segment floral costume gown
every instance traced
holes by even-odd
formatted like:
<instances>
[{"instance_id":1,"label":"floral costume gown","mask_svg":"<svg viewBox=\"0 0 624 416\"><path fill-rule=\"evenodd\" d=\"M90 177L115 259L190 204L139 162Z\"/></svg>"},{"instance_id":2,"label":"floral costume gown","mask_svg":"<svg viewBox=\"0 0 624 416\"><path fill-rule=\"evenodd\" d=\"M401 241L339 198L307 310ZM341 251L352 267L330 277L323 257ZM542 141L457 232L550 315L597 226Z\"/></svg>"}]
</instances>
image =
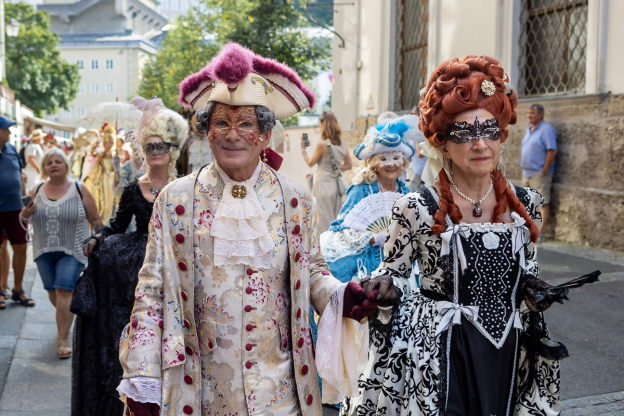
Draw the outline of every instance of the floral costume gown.
<instances>
[{"instance_id":1,"label":"floral costume gown","mask_svg":"<svg viewBox=\"0 0 624 416\"><path fill-rule=\"evenodd\" d=\"M559 392L559 358L565 357L563 346L548 340L548 335L542 320L539 335L532 328L537 326L522 301L523 283L539 274L535 244L530 241L530 232L522 218L512 211L513 224L453 224L447 215L446 230L442 235L434 235L431 230L439 200L436 189L428 186L398 200L394 207L383 263L372 275L390 275L404 294L402 302L392 311L382 311L369 322L373 329L368 364L359 381L360 396L344 400L341 414L346 415L532 415L556 415L560 413ZM533 189L511 186L539 228L543 198ZM534 372L529 361L527 333L556 350L548 359L541 356L539 369ZM409 293L408 277L413 261L419 262L421 291Z\"/></svg>"}]
</instances>

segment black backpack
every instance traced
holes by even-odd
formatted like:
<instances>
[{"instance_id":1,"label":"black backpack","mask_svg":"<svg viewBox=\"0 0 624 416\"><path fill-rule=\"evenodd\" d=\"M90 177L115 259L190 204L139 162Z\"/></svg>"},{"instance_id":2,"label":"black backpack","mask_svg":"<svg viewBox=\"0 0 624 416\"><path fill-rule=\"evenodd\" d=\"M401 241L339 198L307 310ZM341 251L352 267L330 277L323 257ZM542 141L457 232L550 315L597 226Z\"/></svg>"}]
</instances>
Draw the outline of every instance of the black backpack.
<instances>
[{"instance_id":1,"label":"black backpack","mask_svg":"<svg viewBox=\"0 0 624 416\"><path fill-rule=\"evenodd\" d=\"M24 145L19 152L20 159L21 163L21 168L25 168L26 166L26 161L25 152L27 145Z\"/></svg>"}]
</instances>

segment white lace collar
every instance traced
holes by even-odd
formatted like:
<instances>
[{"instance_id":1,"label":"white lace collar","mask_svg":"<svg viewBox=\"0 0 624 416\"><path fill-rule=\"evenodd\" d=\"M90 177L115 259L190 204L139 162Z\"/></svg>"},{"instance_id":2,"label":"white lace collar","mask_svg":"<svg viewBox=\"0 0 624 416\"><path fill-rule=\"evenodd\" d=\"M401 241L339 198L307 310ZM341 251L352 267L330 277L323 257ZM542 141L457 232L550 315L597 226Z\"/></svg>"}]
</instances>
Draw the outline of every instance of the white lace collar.
<instances>
[{"instance_id":1,"label":"white lace collar","mask_svg":"<svg viewBox=\"0 0 624 416\"><path fill-rule=\"evenodd\" d=\"M211 234L214 238L214 264L219 267L243 264L263 270L269 269L271 265L274 243L269 233L264 211L255 192L254 187L258 180L264 165L260 160L250 179L242 182L237 182L231 179L215 161L215 166L225 185L222 198L220 202L212 224ZM234 197L232 191L235 186L246 191L244 197Z\"/></svg>"}]
</instances>

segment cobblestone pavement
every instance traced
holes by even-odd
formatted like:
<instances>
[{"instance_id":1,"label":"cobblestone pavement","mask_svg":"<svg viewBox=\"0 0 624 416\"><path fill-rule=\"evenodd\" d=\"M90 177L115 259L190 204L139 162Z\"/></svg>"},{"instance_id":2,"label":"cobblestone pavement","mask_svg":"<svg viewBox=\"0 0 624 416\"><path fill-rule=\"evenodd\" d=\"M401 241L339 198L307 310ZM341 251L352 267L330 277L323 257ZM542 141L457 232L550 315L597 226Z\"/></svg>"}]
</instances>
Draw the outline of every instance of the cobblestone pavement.
<instances>
[{"instance_id":1,"label":"cobblestone pavement","mask_svg":"<svg viewBox=\"0 0 624 416\"><path fill-rule=\"evenodd\" d=\"M624 416L624 392L606 394L572 399L568 400L562 402L562 411L561 416Z\"/></svg>"}]
</instances>

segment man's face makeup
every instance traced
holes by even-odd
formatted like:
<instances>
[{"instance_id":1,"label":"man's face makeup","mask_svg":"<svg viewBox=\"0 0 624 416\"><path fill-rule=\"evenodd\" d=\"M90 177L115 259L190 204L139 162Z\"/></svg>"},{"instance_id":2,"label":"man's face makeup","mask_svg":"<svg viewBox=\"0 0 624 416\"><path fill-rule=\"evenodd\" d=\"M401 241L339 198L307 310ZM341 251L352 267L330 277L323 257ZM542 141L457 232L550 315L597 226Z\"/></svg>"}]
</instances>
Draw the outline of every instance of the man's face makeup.
<instances>
[{"instance_id":1,"label":"man's face makeup","mask_svg":"<svg viewBox=\"0 0 624 416\"><path fill-rule=\"evenodd\" d=\"M499 140L501 136L501 133L496 119L488 119L481 123L479 122L478 117L475 117L475 122L471 124L465 121L461 122L455 122L449 125L446 136L448 141L457 144L463 144L476 139L488 139L494 141Z\"/></svg>"},{"instance_id":2,"label":"man's face makeup","mask_svg":"<svg viewBox=\"0 0 624 416\"><path fill-rule=\"evenodd\" d=\"M223 135L226 136L233 130L241 137L252 142L257 143L259 138L260 132L258 120L253 106L230 106L218 103L213 111L210 122L211 142L217 136Z\"/></svg>"}]
</instances>

